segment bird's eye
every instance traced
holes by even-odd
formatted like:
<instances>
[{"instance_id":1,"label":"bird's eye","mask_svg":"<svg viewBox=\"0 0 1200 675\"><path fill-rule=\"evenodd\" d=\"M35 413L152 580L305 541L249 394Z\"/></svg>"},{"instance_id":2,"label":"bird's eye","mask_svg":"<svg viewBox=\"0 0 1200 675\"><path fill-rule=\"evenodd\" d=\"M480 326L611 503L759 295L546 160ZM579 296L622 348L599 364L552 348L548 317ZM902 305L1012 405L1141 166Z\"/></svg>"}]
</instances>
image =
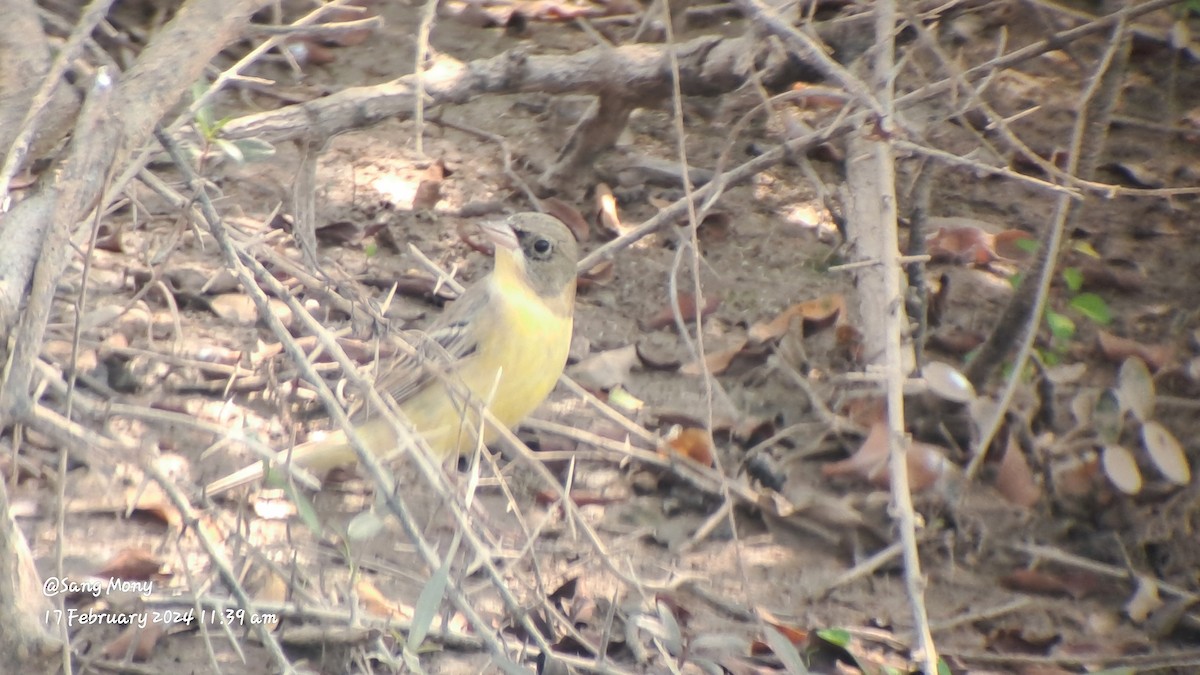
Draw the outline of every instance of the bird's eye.
<instances>
[{"instance_id":1,"label":"bird's eye","mask_svg":"<svg viewBox=\"0 0 1200 675\"><path fill-rule=\"evenodd\" d=\"M538 239L533 245L534 252L542 256L548 254L552 249L552 243L546 239Z\"/></svg>"}]
</instances>

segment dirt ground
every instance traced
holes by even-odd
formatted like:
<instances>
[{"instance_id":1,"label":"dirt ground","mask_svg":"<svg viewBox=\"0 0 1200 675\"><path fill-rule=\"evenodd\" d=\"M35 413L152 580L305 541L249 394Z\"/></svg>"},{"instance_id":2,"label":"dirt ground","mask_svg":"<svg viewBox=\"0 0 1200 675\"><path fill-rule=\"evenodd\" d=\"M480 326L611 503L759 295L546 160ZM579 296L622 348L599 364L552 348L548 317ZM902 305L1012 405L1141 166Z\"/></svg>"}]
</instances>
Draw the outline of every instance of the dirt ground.
<instances>
[{"instance_id":1,"label":"dirt ground","mask_svg":"<svg viewBox=\"0 0 1200 675\"><path fill-rule=\"evenodd\" d=\"M520 609L581 672L778 672L788 659L770 652L767 624L808 633L796 641L815 672L905 672L915 667L913 616L898 555L858 569L896 539L886 489L854 472L834 476L830 467L860 449L869 423L853 415L869 386L851 376L864 368L833 327L791 328L771 348L744 351L709 382L687 372L696 357L668 319L670 277L692 292L686 228L654 236L617 254L611 275L580 288L570 372L593 392L619 384L638 405L621 409L639 426L664 435L676 424L713 429L720 469L758 503L733 497L665 459L656 466L622 452L622 445L654 451L564 386L534 416L595 435L566 438L537 423L519 433L572 490L591 540L522 460L447 467L448 491L472 496L466 515L488 556L473 554L444 498L409 461L396 463L400 497L435 550L454 559L448 571L431 571L395 518L358 515L379 506L368 478L351 470L297 509L281 494L235 494L207 506L187 528L137 467L153 461L198 504L203 484L255 458L242 438L279 449L328 423L311 393L227 275L214 241L144 185L108 219L121 244L93 253L78 370L117 391L105 393L80 379L80 390L116 406L80 421L141 449L141 457L94 458L67 466L65 516L57 527L58 462L47 439L25 438L31 453L12 494L43 578L134 577L139 565L160 566L151 595L100 593L100 606L66 598L86 611L191 610L190 597L229 597L199 533L215 542L253 597L286 616L276 634L302 672L403 672L404 623L431 605L420 597L445 579L512 646L527 637L483 564L486 557ZM1103 347L1104 334L1128 338L1155 370L1156 419L1196 460L1200 353L1200 197L1162 191L1200 186L1200 69L1194 57L1139 38L1097 178L1124 191L1086 200L1061 264L1081 269L1114 318L1106 327L1069 309L1078 291L1056 282L1049 305L1074 320L1077 332L1062 342L1038 341L1053 384L1033 375L1020 386L1015 407L1028 432L1005 431L1033 467L1034 499L1026 505L996 481L996 461L977 482L961 481L964 451L934 440L948 458L935 484L916 493L926 600L936 645L952 672L1194 672L1200 668L1200 627L1189 613L1200 579L1200 510L1196 481L1176 486L1156 471L1128 417L1117 439L1134 450L1146 484L1134 495L1116 489L1091 424L1075 425L1074 406L1116 385L1124 355ZM414 121L393 121L339 136L318 154L315 205L327 289L308 287L273 267L324 326L360 340L359 362L370 364L378 326L325 304L326 291L383 307L393 279L427 275L410 245L466 284L486 273L491 262L463 238L480 221L533 207L505 169L504 148L463 127L504 138L515 174L530 183L553 161L590 97L523 94L485 97L428 111L420 154ZM743 344L750 329L797 303L854 294L836 225L845 148L836 140L803 164L785 161L726 191L700 235L703 294L718 301L701 325L707 354ZM260 674L280 669L244 616L173 625L124 666L119 626L72 625L80 671ZM994 75L984 95L1031 151L1051 160L1066 150L1084 86L1107 43L1100 34ZM636 112L618 143L556 194L593 223L587 252L610 238L595 225L595 186L610 181L623 223L638 224L684 194L678 183L620 176L647 157L677 165L675 123L669 102ZM412 73L421 6L400 2L370 4L386 24L357 45L325 48L329 62L293 68L276 57L253 73L302 98ZM264 162L211 162L203 168L229 226L283 258L302 259L279 221L289 217L303 150L283 144ZM938 226L1042 233L1055 207L1051 190L964 167L940 165L932 194L930 237ZM947 347L987 335L1030 257L936 257L927 275L948 285L929 357L962 368L966 351ZM979 63L1079 23L1038 3L1009 1L937 26L943 47L960 65ZM787 133L787 116L757 117L734 137L729 130L757 100L739 95L684 100L687 157L692 166L712 169L725 151L738 164ZM529 21L522 32L441 15L432 32L433 49L467 62L519 47L540 54L574 53L594 40L573 21ZM418 661L430 673L498 672L478 635L444 596ZM957 102L948 97L909 112L906 139L987 163L980 133L950 114ZM401 289L383 312L396 327L420 327L439 310L426 293ZM214 107L217 119L278 107L281 100L262 86L227 95ZM906 35L902 93L930 81L940 66ZM707 25L677 20L680 42L703 32L738 35L748 23L734 14ZM61 316L44 354L52 363L68 364L73 323ZM919 160L901 153L898 187L906 226ZM413 204L423 180L440 189L434 205ZM614 36L629 40L635 23L600 23ZM834 429L820 408L860 423ZM1173 16L1160 11L1144 23L1162 29ZM789 373L801 373L819 400L814 402ZM608 646L604 664L582 644ZM537 658L508 652L524 668ZM330 383L338 372L320 357ZM981 393L999 391L999 375Z\"/></svg>"}]
</instances>

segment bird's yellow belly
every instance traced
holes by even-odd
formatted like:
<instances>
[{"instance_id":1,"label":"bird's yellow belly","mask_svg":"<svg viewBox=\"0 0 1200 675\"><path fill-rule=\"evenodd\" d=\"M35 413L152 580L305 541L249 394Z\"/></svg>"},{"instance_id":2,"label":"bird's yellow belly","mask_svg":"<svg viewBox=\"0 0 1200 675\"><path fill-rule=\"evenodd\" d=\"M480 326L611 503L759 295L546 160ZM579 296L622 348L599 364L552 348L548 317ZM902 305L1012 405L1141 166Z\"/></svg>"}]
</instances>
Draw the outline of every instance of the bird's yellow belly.
<instances>
[{"instance_id":1,"label":"bird's yellow belly","mask_svg":"<svg viewBox=\"0 0 1200 675\"><path fill-rule=\"evenodd\" d=\"M523 313L522 320L505 322L507 329L502 340L491 340L472 357L480 367L473 367L458 377L462 387L470 392L472 402L464 405L461 395L451 395L444 384L434 384L402 406L415 428L438 455L471 453L479 442L480 418L476 411L479 403L485 404L498 421L506 427L513 427L540 405L554 388L566 362L570 343L572 318L550 313L541 307L521 303L518 298L506 311ZM495 438L497 431L484 424L483 442L487 443Z\"/></svg>"}]
</instances>

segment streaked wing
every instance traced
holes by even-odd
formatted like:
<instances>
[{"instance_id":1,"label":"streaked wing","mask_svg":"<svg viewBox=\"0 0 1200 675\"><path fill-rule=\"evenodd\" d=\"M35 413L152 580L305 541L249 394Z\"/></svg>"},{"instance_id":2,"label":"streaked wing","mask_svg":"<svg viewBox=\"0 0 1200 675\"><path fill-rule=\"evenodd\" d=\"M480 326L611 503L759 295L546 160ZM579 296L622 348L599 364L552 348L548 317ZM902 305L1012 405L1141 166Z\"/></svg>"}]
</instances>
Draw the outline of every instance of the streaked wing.
<instances>
[{"instance_id":1,"label":"streaked wing","mask_svg":"<svg viewBox=\"0 0 1200 675\"><path fill-rule=\"evenodd\" d=\"M399 353L378 378L376 384L380 391L391 396L397 404L402 404L439 377L449 377L453 381L454 371L470 360L477 347L477 338L472 327L472 321L488 303L488 287L476 284L463 293L427 331L405 331L401 338L414 348L415 355Z\"/></svg>"}]
</instances>

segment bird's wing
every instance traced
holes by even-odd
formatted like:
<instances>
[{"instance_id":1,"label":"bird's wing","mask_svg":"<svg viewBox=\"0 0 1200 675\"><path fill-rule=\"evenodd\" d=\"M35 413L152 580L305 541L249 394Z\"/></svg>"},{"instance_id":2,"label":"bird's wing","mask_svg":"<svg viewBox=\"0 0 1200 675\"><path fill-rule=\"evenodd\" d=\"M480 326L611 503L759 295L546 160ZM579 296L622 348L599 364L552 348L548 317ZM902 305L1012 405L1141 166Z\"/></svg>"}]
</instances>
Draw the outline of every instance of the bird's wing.
<instances>
[{"instance_id":1,"label":"bird's wing","mask_svg":"<svg viewBox=\"0 0 1200 675\"><path fill-rule=\"evenodd\" d=\"M412 347L413 353L400 352L376 380L376 387L400 405L440 378L449 382L453 387L454 373L476 354L478 343L478 315L488 307L490 291L484 282L470 287L426 330L404 331L400 338Z\"/></svg>"}]
</instances>

